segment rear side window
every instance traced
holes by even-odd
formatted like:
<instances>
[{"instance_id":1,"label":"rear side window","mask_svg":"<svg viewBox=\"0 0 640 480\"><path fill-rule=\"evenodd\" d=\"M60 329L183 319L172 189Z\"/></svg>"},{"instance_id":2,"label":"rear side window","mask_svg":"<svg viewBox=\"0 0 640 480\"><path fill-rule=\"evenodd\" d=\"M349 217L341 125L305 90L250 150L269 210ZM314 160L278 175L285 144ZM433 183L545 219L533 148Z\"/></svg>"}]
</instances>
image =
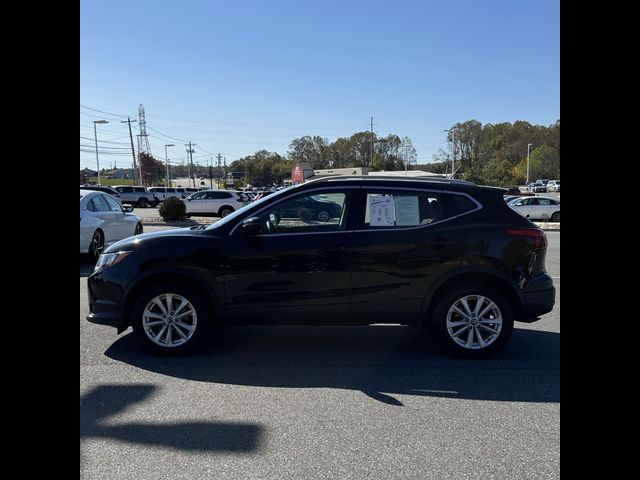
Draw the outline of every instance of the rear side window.
<instances>
[{"instance_id":1,"label":"rear side window","mask_svg":"<svg viewBox=\"0 0 640 480\"><path fill-rule=\"evenodd\" d=\"M91 211L97 212L98 211L111 211L105 199L102 195L97 195L89 202L88 209Z\"/></svg>"},{"instance_id":2,"label":"rear side window","mask_svg":"<svg viewBox=\"0 0 640 480\"><path fill-rule=\"evenodd\" d=\"M442 221L476 209L476 204L467 196L458 194L437 192L378 190L370 191L367 195L363 228L369 229L414 227Z\"/></svg>"},{"instance_id":3,"label":"rear side window","mask_svg":"<svg viewBox=\"0 0 640 480\"><path fill-rule=\"evenodd\" d=\"M133 187L118 187L117 190L121 193L131 193L134 191Z\"/></svg>"}]
</instances>

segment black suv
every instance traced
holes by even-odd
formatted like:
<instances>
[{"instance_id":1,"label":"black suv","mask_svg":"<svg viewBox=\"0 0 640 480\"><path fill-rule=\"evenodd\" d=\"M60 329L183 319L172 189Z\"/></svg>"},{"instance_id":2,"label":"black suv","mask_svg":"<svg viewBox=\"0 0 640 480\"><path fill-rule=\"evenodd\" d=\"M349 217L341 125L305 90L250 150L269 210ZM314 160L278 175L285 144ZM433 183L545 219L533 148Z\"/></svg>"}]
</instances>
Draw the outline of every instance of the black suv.
<instances>
[{"instance_id":1,"label":"black suv","mask_svg":"<svg viewBox=\"0 0 640 480\"><path fill-rule=\"evenodd\" d=\"M543 231L504 203L504 189L477 186L460 180L429 180L358 177L328 177L285 189L248 205L208 227L201 226L143 234L117 242L104 251L88 281L90 322L114 326L121 333L131 325L139 341L160 354L183 351L200 341L210 324L314 324L318 325L392 323L420 327L433 326L454 351L472 357L486 356L501 349L511 336L514 321L533 322L553 308L556 293L551 278L545 271L546 237ZM318 215L317 203L327 206L327 215Z\"/></svg>"}]
</instances>

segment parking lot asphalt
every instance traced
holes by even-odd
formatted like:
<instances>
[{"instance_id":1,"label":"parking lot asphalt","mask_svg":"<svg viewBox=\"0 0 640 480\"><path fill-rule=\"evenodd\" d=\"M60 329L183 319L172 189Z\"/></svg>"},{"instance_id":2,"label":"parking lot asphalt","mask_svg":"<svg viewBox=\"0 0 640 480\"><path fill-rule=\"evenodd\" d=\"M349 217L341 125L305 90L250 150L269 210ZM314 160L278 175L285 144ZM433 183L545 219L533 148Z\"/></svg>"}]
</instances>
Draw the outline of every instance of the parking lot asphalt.
<instances>
[{"instance_id":1,"label":"parking lot asphalt","mask_svg":"<svg viewBox=\"0 0 640 480\"><path fill-rule=\"evenodd\" d=\"M547 270L553 277L557 289L555 309L534 324L517 324L510 344L494 358L478 361L452 358L429 333L398 326L348 327L234 327L220 330L193 355L173 358L154 357L140 349L129 331L117 336L113 329L87 323L86 277L93 265L81 262L80 295L80 317L81 479L237 479L364 478L370 479L559 478L559 432L560 232L548 232Z\"/></svg>"}]
</instances>

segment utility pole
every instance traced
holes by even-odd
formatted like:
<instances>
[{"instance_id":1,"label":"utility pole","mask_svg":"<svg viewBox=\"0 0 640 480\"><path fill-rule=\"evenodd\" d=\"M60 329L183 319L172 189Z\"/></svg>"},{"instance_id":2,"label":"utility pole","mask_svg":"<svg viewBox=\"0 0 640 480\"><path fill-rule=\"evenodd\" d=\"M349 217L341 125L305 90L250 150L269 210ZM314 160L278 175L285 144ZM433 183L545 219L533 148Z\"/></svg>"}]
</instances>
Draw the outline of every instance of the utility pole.
<instances>
[{"instance_id":1,"label":"utility pole","mask_svg":"<svg viewBox=\"0 0 640 480\"><path fill-rule=\"evenodd\" d=\"M372 166L373 160L374 145L373 132L373 118L371 115L370 133L371 131L371 146L370 163Z\"/></svg>"},{"instance_id":2,"label":"utility pole","mask_svg":"<svg viewBox=\"0 0 640 480\"><path fill-rule=\"evenodd\" d=\"M193 159L192 155L194 151L191 146L196 146L196 144L192 144L190 140L188 144L184 145L189 147L187 150L188 155L189 153L189 159L190 171L189 175L190 177L193 181L193 186L195 189L195 178L191 175L193 175Z\"/></svg>"},{"instance_id":3,"label":"utility pole","mask_svg":"<svg viewBox=\"0 0 640 480\"><path fill-rule=\"evenodd\" d=\"M452 150L451 161L452 167L451 171L452 173L450 178L453 179L453 176L456 170L455 169L455 130L456 129L453 128L446 130L443 130L448 133L451 132L452 136Z\"/></svg>"},{"instance_id":4,"label":"utility pole","mask_svg":"<svg viewBox=\"0 0 640 480\"><path fill-rule=\"evenodd\" d=\"M212 180L213 174L212 170L213 162L213 156L211 156L210 159L209 173L210 177L210 189L213 189L212 184Z\"/></svg>"},{"instance_id":5,"label":"utility pole","mask_svg":"<svg viewBox=\"0 0 640 480\"><path fill-rule=\"evenodd\" d=\"M131 120L129 116L127 121L121 121L121 123L128 123L131 145L133 160L133 166L134 186L136 183L136 170L137 170L135 153L132 134L131 126L131 122L136 122L136 120ZM142 178L141 171L140 172L140 179Z\"/></svg>"},{"instance_id":6,"label":"utility pole","mask_svg":"<svg viewBox=\"0 0 640 480\"><path fill-rule=\"evenodd\" d=\"M226 163L226 155L223 160L223 185L227 190L227 182Z\"/></svg>"},{"instance_id":7,"label":"utility pole","mask_svg":"<svg viewBox=\"0 0 640 480\"><path fill-rule=\"evenodd\" d=\"M221 155L220 152L217 156L217 171L216 175L217 181L217 188L219 191L220 187L220 177L221 159Z\"/></svg>"}]
</instances>

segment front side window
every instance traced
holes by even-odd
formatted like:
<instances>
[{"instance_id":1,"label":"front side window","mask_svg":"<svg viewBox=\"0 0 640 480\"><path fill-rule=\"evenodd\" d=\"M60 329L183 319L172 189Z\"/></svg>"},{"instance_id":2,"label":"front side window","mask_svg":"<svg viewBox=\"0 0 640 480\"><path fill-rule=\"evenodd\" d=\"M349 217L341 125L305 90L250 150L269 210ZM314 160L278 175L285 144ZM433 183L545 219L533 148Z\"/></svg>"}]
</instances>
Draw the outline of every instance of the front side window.
<instances>
[{"instance_id":1,"label":"front side window","mask_svg":"<svg viewBox=\"0 0 640 480\"><path fill-rule=\"evenodd\" d=\"M196 193L192 194L189 198L192 200L201 200L205 199L206 195L204 192L199 192L201 193Z\"/></svg>"},{"instance_id":2,"label":"front side window","mask_svg":"<svg viewBox=\"0 0 640 480\"><path fill-rule=\"evenodd\" d=\"M442 221L476 209L476 205L471 199L464 195L439 192L378 190L367 192L363 228L370 229L415 227Z\"/></svg>"},{"instance_id":3,"label":"front side window","mask_svg":"<svg viewBox=\"0 0 640 480\"><path fill-rule=\"evenodd\" d=\"M259 216L262 227L262 233L269 234L304 233L338 231L344 229L346 220L344 213L348 203L348 194L344 192L329 192L322 195L300 195L273 206Z\"/></svg>"}]
</instances>

